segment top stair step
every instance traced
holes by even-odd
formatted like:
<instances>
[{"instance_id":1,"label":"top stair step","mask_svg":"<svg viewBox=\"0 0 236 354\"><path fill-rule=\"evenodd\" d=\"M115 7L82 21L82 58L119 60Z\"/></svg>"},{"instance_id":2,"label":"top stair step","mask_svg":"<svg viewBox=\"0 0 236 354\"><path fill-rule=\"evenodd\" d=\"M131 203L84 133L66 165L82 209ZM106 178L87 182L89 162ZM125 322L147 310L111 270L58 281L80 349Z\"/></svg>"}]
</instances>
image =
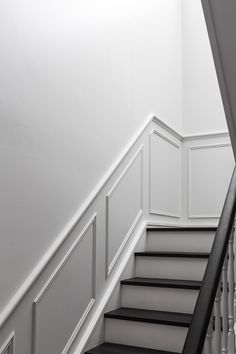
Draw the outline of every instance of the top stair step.
<instances>
[{"instance_id":1,"label":"top stair step","mask_svg":"<svg viewBox=\"0 0 236 354\"><path fill-rule=\"evenodd\" d=\"M209 258L209 255L211 255L207 252L170 252L160 251L162 252L154 251L147 251L143 252L135 252L135 256L138 257L162 257L169 258L167 257L174 258L198 258L205 259Z\"/></svg>"},{"instance_id":2,"label":"top stair step","mask_svg":"<svg viewBox=\"0 0 236 354\"><path fill-rule=\"evenodd\" d=\"M157 227L147 227L147 240L146 249L150 251L163 251L196 252L210 252L213 244L216 232L216 227L164 227L159 228Z\"/></svg>"},{"instance_id":3,"label":"top stair step","mask_svg":"<svg viewBox=\"0 0 236 354\"><path fill-rule=\"evenodd\" d=\"M218 227L211 227L207 226L201 227L163 227L151 226L146 227L147 231L151 231L170 232L174 231L175 232L216 232L217 228Z\"/></svg>"},{"instance_id":4,"label":"top stair step","mask_svg":"<svg viewBox=\"0 0 236 354\"><path fill-rule=\"evenodd\" d=\"M103 343L103 344L97 347L86 352L86 354L133 354L137 353L144 354L178 354L178 353L149 349L138 347L123 345L112 343Z\"/></svg>"},{"instance_id":5,"label":"top stair step","mask_svg":"<svg viewBox=\"0 0 236 354\"><path fill-rule=\"evenodd\" d=\"M165 227L151 226L147 226L147 231L153 231L168 232L172 231L179 232L216 232L217 228L218 227L212 226L203 226L199 227L195 226L177 227Z\"/></svg>"}]
</instances>

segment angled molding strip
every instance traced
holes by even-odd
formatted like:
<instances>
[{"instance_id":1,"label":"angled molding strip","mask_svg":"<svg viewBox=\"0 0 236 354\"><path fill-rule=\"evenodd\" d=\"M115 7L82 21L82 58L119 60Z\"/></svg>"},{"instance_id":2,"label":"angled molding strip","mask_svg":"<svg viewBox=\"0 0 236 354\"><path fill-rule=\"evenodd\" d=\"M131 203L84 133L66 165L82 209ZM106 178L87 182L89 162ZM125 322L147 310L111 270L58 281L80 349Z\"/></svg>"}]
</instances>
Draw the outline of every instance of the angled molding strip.
<instances>
[{"instance_id":1,"label":"angled molding strip","mask_svg":"<svg viewBox=\"0 0 236 354\"><path fill-rule=\"evenodd\" d=\"M143 143L137 151L123 171L109 192L106 196L106 275L109 276L118 259L128 240L143 213ZM140 164L139 168L140 168L137 178L139 178L138 184L139 184L137 192L139 192L139 205L137 205L137 213L132 221L132 225L128 225L128 230L125 235L121 235L122 239L120 244L116 250L114 256L110 262L110 246L112 239L111 227L112 229L110 213L111 215L111 203L112 197L118 188L134 165L138 161L138 157L140 160ZM119 198L119 207L123 209L125 207ZM128 199L126 204L126 208L128 204ZM120 217L117 215L117 219Z\"/></svg>"},{"instance_id":2,"label":"angled molding strip","mask_svg":"<svg viewBox=\"0 0 236 354\"><path fill-rule=\"evenodd\" d=\"M94 214L91 219L86 225L79 235L76 240L59 264L47 282L34 301L33 306L33 354L41 354L41 351L39 349L39 323L40 305L43 301L49 290L54 286L57 279L60 274L74 254L79 247L83 239L90 236L89 231L90 227L92 227L92 279L90 299L88 299L88 303L71 334L66 343L62 352L63 354L67 352L73 341L76 336L94 304L96 295L95 293L96 285L96 224L96 220L97 214ZM75 282L78 279L74 279ZM72 279L69 280L72 281Z\"/></svg>"},{"instance_id":3,"label":"angled molding strip","mask_svg":"<svg viewBox=\"0 0 236 354\"><path fill-rule=\"evenodd\" d=\"M15 334L16 333L12 332L0 349L0 354L15 354Z\"/></svg>"}]
</instances>

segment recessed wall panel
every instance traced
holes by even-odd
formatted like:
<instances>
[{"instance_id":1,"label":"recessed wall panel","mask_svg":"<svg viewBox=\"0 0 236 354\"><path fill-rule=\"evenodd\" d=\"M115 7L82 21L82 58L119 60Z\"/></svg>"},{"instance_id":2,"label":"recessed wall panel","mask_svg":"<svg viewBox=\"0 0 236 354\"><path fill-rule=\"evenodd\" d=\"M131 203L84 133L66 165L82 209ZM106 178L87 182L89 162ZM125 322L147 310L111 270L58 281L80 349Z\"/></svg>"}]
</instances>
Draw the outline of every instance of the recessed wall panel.
<instances>
[{"instance_id":1,"label":"recessed wall panel","mask_svg":"<svg viewBox=\"0 0 236 354\"><path fill-rule=\"evenodd\" d=\"M64 348L73 340L73 336L77 334L82 323L93 304L95 296L95 276L94 272L95 262L95 219L93 219L79 236L75 243L69 252L65 257L34 303L34 354L48 353L53 354L63 353Z\"/></svg>"},{"instance_id":2,"label":"recessed wall panel","mask_svg":"<svg viewBox=\"0 0 236 354\"><path fill-rule=\"evenodd\" d=\"M107 274L109 274L129 237L133 229L142 213L143 208L142 203L143 196L142 195L142 152L143 148L142 145L130 162L118 179L108 194L106 199L107 205L106 204L107 210Z\"/></svg>"},{"instance_id":3,"label":"recessed wall panel","mask_svg":"<svg viewBox=\"0 0 236 354\"><path fill-rule=\"evenodd\" d=\"M153 214L174 217L180 217L181 199L181 150L179 145L175 142L155 131L150 134L150 208L150 213Z\"/></svg>"},{"instance_id":4,"label":"recessed wall panel","mask_svg":"<svg viewBox=\"0 0 236 354\"><path fill-rule=\"evenodd\" d=\"M190 147L188 151L188 218L218 218L221 213L233 170L234 164L234 160L231 145L229 144L219 144L215 145L211 145Z\"/></svg>"}]
</instances>

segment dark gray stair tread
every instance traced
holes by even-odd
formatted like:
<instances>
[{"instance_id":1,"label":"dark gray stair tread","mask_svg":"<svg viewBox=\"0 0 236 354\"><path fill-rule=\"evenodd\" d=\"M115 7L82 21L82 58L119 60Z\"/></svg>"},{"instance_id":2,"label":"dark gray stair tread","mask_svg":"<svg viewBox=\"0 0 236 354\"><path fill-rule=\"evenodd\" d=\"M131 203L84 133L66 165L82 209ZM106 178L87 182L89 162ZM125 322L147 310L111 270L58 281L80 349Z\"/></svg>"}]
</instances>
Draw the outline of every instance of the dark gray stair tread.
<instances>
[{"instance_id":1,"label":"dark gray stair tread","mask_svg":"<svg viewBox=\"0 0 236 354\"><path fill-rule=\"evenodd\" d=\"M166 252L164 251L160 252L146 251L144 252L135 252L135 256L142 257L162 257L181 258L209 258L209 255L211 254L204 252Z\"/></svg>"},{"instance_id":2,"label":"dark gray stair tread","mask_svg":"<svg viewBox=\"0 0 236 354\"><path fill-rule=\"evenodd\" d=\"M179 354L177 353L150 349L138 347L123 345L112 343L103 343L103 344L86 352L86 354L132 354L136 353L145 354Z\"/></svg>"},{"instance_id":3,"label":"dark gray stair tread","mask_svg":"<svg viewBox=\"0 0 236 354\"><path fill-rule=\"evenodd\" d=\"M199 281L182 280L174 279L166 279L152 278L134 277L134 278L122 280L121 283L123 285L137 286L156 287L167 288L184 289L199 290L203 282Z\"/></svg>"},{"instance_id":4,"label":"dark gray stair tread","mask_svg":"<svg viewBox=\"0 0 236 354\"><path fill-rule=\"evenodd\" d=\"M146 310L142 309L130 308L121 307L121 308L115 310L104 314L105 318L125 320L129 321L142 322L150 323L167 325L183 327L189 327L192 318L192 314L179 313L162 311Z\"/></svg>"},{"instance_id":5,"label":"dark gray stair tread","mask_svg":"<svg viewBox=\"0 0 236 354\"><path fill-rule=\"evenodd\" d=\"M217 229L217 227L157 227L149 226L145 229L147 229L147 231L157 231L165 232L170 231L187 232L215 232Z\"/></svg>"}]
</instances>

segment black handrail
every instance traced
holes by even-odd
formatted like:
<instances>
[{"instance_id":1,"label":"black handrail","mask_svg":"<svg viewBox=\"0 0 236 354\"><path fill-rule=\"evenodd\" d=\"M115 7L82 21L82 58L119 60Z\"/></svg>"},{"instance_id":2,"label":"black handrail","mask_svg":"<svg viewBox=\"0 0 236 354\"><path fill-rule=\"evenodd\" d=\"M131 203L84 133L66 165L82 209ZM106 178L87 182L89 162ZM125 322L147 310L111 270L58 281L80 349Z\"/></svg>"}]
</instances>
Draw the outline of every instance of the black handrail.
<instances>
[{"instance_id":1,"label":"black handrail","mask_svg":"<svg viewBox=\"0 0 236 354\"><path fill-rule=\"evenodd\" d=\"M235 166L229 188L217 230L211 252L206 269L196 305L190 327L187 335L182 354L198 354L202 353L203 348L208 328L219 283L225 258L231 233L233 229L236 210L236 168Z\"/></svg>"}]
</instances>

